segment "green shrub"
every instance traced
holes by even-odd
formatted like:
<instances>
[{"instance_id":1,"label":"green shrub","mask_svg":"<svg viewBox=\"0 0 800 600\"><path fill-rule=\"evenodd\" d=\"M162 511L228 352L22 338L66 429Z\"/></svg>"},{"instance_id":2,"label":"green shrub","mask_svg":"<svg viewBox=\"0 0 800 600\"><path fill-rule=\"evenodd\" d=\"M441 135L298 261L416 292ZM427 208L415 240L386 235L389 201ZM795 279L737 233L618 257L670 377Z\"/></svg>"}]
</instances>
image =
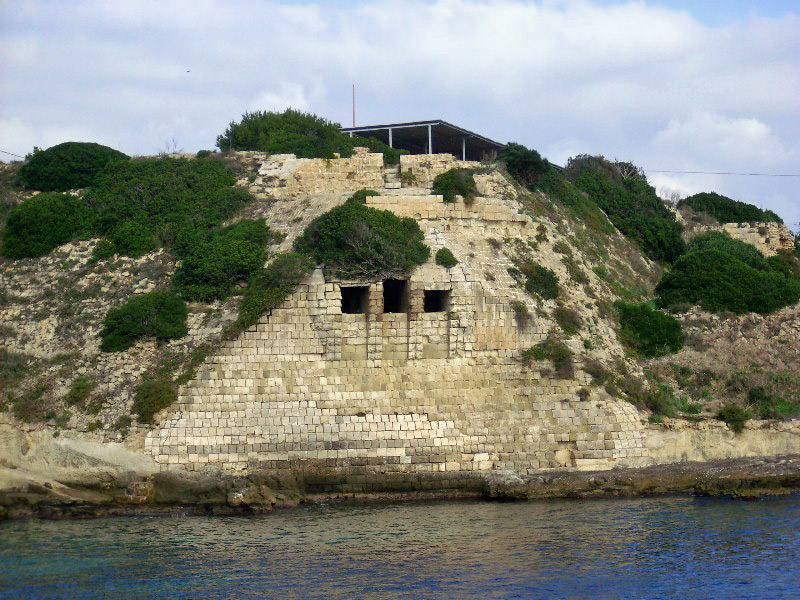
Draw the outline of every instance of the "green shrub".
<instances>
[{"instance_id":1,"label":"green shrub","mask_svg":"<svg viewBox=\"0 0 800 600\"><path fill-rule=\"evenodd\" d=\"M678 203L677 207L687 206L698 212L705 212L721 223L766 222L772 222L783 223L782 219L774 212L767 210L762 210L753 205L741 202L713 192L704 192L685 198Z\"/></svg>"},{"instance_id":2,"label":"green shrub","mask_svg":"<svg viewBox=\"0 0 800 600\"><path fill-rule=\"evenodd\" d=\"M106 239L101 239L95 246L92 253L92 261L95 262L108 259L114 256L116 249L115 244Z\"/></svg>"},{"instance_id":3,"label":"green shrub","mask_svg":"<svg viewBox=\"0 0 800 600\"><path fill-rule=\"evenodd\" d=\"M665 416L673 419L676 415L676 405L678 401L675 396L674 390L669 385L659 384L646 395L645 402L645 406L651 410L656 416Z\"/></svg>"},{"instance_id":4,"label":"green shrub","mask_svg":"<svg viewBox=\"0 0 800 600\"><path fill-rule=\"evenodd\" d=\"M31 361L31 357L23 353L12 352L5 348L0 348L0 383L2 388L9 386L23 377L29 369Z\"/></svg>"},{"instance_id":5,"label":"green shrub","mask_svg":"<svg viewBox=\"0 0 800 600\"><path fill-rule=\"evenodd\" d=\"M743 431L746 423L751 417L750 413L743 408L735 404L725 404L719 411L717 415L717 419L724 421L733 432L738 433Z\"/></svg>"},{"instance_id":6,"label":"green shrub","mask_svg":"<svg viewBox=\"0 0 800 600\"><path fill-rule=\"evenodd\" d=\"M633 304L620 301L616 301L615 306L619 314L620 326L620 341L626 346L644 357L652 358L676 352L682 348L685 339L679 322L670 315L657 311L648 304Z\"/></svg>"},{"instance_id":7,"label":"green shrub","mask_svg":"<svg viewBox=\"0 0 800 600\"><path fill-rule=\"evenodd\" d=\"M800 414L800 400L792 400L778 397L770 393L764 387L759 386L751 388L748 392L748 402L756 411L759 417L763 419L786 419L794 417Z\"/></svg>"},{"instance_id":8,"label":"green shrub","mask_svg":"<svg viewBox=\"0 0 800 600\"><path fill-rule=\"evenodd\" d=\"M450 203L455 201L456 194L462 196L465 203L470 203L478 193L472 171L465 169L457 169L453 168L438 175L434 178L432 186L432 194L437 195L442 195L444 202Z\"/></svg>"},{"instance_id":9,"label":"green shrub","mask_svg":"<svg viewBox=\"0 0 800 600\"><path fill-rule=\"evenodd\" d=\"M217 138L217 145L222 151L235 150L256 150L275 154L288 153L294 154L299 158L334 158L334 153L338 153L344 158L352 155L355 138L341 132L339 125L316 116L287 108L283 113L259 111L245 113L239 123L231 122L225 132Z\"/></svg>"},{"instance_id":10,"label":"green shrub","mask_svg":"<svg viewBox=\"0 0 800 600\"><path fill-rule=\"evenodd\" d=\"M449 269L457 265L459 261L455 257L451 251L447 248L442 248L438 250L435 256L435 260L436 264L445 268Z\"/></svg>"},{"instance_id":11,"label":"green shrub","mask_svg":"<svg viewBox=\"0 0 800 600\"><path fill-rule=\"evenodd\" d=\"M158 341L180 338L188 334L187 324L188 309L183 299L172 292L158 290L135 296L118 308L109 310L104 321L104 327L100 334L102 340L100 348L105 352L123 351L131 347L139 339L145 337L155 337Z\"/></svg>"},{"instance_id":12,"label":"green shrub","mask_svg":"<svg viewBox=\"0 0 800 600\"><path fill-rule=\"evenodd\" d=\"M3 243L3 255L12 259L43 256L59 246L69 242L85 234L90 228L91 214L81 199L67 194L51 193L43 193L26 200L12 209L7 220Z\"/></svg>"},{"instance_id":13,"label":"green shrub","mask_svg":"<svg viewBox=\"0 0 800 600\"><path fill-rule=\"evenodd\" d=\"M371 208L354 201L348 201L322 215L311 222L302 235L295 240L294 247L297 251L313 257L318 265L322 265L326 272L345 279L376 280L407 273L414 267L423 263L429 258L430 250L423 242L425 236L414 219L398 217L389 211Z\"/></svg>"},{"instance_id":14,"label":"green shrub","mask_svg":"<svg viewBox=\"0 0 800 600\"><path fill-rule=\"evenodd\" d=\"M518 263L519 270L525 278L525 288L528 293L537 295L546 300L555 299L560 295L560 290L558 278L555 272L532 261Z\"/></svg>"},{"instance_id":15,"label":"green shrub","mask_svg":"<svg viewBox=\"0 0 800 600\"><path fill-rule=\"evenodd\" d=\"M593 230L610 235L614 234L616 230L604 212L585 193L581 191L565 178L563 174L552 166L537 180L535 189L543 192L569 210L581 222Z\"/></svg>"},{"instance_id":16,"label":"green shrub","mask_svg":"<svg viewBox=\"0 0 800 600\"><path fill-rule=\"evenodd\" d=\"M582 323L581 317L576 310L561 306L559 306L554 311L553 316L565 335L570 336L574 335L580 330Z\"/></svg>"},{"instance_id":17,"label":"green shrub","mask_svg":"<svg viewBox=\"0 0 800 600\"><path fill-rule=\"evenodd\" d=\"M254 273L244 293L240 306L236 326L240 331L255 325L263 314L279 306L294 290L307 274L313 270L314 266L313 262L308 256L294 252L280 254L266 267Z\"/></svg>"},{"instance_id":18,"label":"green shrub","mask_svg":"<svg viewBox=\"0 0 800 600\"><path fill-rule=\"evenodd\" d=\"M585 192L606 214L610 220L622 233L636 241L646 255L655 260L670 262L675 260L684 252L685 246L681 236L683 229L652 188L639 170L628 163L612 163L600 157L582 155L570 160L564 174L579 189Z\"/></svg>"},{"instance_id":19,"label":"green shrub","mask_svg":"<svg viewBox=\"0 0 800 600\"><path fill-rule=\"evenodd\" d=\"M348 200L351 201L357 202L362 204L366 204L367 197L379 196L381 194L374 190L363 188L354 193Z\"/></svg>"},{"instance_id":20,"label":"green shrub","mask_svg":"<svg viewBox=\"0 0 800 600\"><path fill-rule=\"evenodd\" d=\"M535 187L542 176L550 170L550 166L547 160L543 158L536 150L526 148L525 146L513 142L507 144L501 153L500 157L504 162L509 173L521 184L531 189Z\"/></svg>"},{"instance_id":21,"label":"green shrub","mask_svg":"<svg viewBox=\"0 0 800 600\"><path fill-rule=\"evenodd\" d=\"M138 416L138 420L143 423L152 423L154 415L159 411L169 406L177 401L178 387L169 376L163 375L159 376L146 376L136 388L132 409Z\"/></svg>"},{"instance_id":22,"label":"green shrub","mask_svg":"<svg viewBox=\"0 0 800 600\"><path fill-rule=\"evenodd\" d=\"M93 185L98 174L110 163L127 160L128 156L114 149L94 143L74 142L66 142L42 151L35 151L19 170L19 179L26 188L44 191L64 191L72 189L83 188Z\"/></svg>"},{"instance_id":23,"label":"green shrub","mask_svg":"<svg viewBox=\"0 0 800 600\"><path fill-rule=\"evenodd\" d=\"M516 323L520 327L526 327L531 317L531 314L526 304L520 301L511 300L510 305L514 313Z\"/></svg>"},{"instance_id":24,"label":"green shrub","mask_svg":"<svg viewBox=\"0 0 800 600\"><path fill-rule=\"evenodd\" d=\"M676 261L671 270L665 273L656 288L658 306L664 307L686 303L699 304L706 310L714 312L729 311L739 314L747 312L769 313L788 305L796 304L800 297L800 280L786 275L784 271L776 269L757 252L746 244L733 240L720 241L721 237L708 237L705 242L691 246L689 252Z\"/></svg>"},{"instance_id":25,"label":"green shrub","mask_svg":"<svg viewBox=\"0 0 800 600\"><path fill-rule=\"evenodd\" d=\"M40 384L23 393L19 398L9 396L12 409L12 413L18 420L29 423L41 422L46 420L51 412L51 405L43 399L44 395L47 390L46 385Z\"/></svg>"},{"instance_id":26,"label":"green shrub","mask_svg":"<svg viewBox=\"0 0 800 600\"><path fill-rule=\"evenodd\" d=\"M177 292L186 300L207 302L229 297L236 282L247 281L255 271L263 267L266 257L266 245L270 238L270 232L263 220L245 220L233 225L211 232L205 241L192 244L174 275L173 284Z\"/></svg>"},{"instance_id":27,"label":"green shrub","mask_svg":"<svg viewBox=\"0 0 800 600\"><path fill-rule=\"evenodd\" d=\"M574 377L574 370L573 357L572 353L564 343L553 337L551 335L543 341L522 352L522 361L529 363L535 360L540 361L548 360L552 362L555 369L555 377L562 379L570 379Z\"/></svg>"},{"instance_id":28,"label":"green shrub","mask_svg":"<svg viewBox=\"0 0 800 600\"><path fill-rule=\"evenodd\" d=\"M85 376L77 376L72 382L69 390L65 398L65 403L70 406L78 405L83 407L90 395L97 385L97 380L93 378Z\"/></svg>"},{"instance_id":29,"label":"green shrub","mask_svg":"<svg viewBox=\"0 0 800 600\"><path fill-rule=\"evenodd\" d=\"M98 178L95 186L86 191L84 200L96 216L94 230L95 235L108 237L119 253L141 254L159 245L170 246L183 231L203 232L218 225L243 207L252 197L243 189L232 187L236 179L231 171L219 161L160 158L112 163Z\"/></svg>"}]
</instances>

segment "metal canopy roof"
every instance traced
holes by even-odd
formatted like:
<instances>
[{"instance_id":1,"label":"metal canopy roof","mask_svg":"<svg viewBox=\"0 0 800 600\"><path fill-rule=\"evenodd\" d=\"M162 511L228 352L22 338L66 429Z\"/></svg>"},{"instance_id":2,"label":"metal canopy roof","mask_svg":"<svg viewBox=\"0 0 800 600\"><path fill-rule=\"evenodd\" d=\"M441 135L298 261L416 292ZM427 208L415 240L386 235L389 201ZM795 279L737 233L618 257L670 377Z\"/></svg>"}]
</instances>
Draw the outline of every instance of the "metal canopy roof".
<instances>
[{"instance_id":1,"label":"metal canopy roof","mask_svg":"<svg viewBox=\"0 0 800 600\"><path fill-rule=\"evenodd\" d=\"M442 120L427 120L423 121L341 128L343 132L362 137L374 137L395 148L404 149L414 154L422 154L431 153L431 146L434 153L449 153L466 160L479 160L495 156L505 145Z\"/></svg>"}]
</instances>

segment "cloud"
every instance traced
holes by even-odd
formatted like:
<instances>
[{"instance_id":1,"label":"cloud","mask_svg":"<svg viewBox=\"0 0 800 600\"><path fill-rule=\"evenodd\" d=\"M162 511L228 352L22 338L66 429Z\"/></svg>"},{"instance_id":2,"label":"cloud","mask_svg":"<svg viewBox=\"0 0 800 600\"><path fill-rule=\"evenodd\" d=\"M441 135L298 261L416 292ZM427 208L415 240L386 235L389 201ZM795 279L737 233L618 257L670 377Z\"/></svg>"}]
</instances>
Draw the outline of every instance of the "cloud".
<instances>
[{"instance_id":1,"label":"cloud","mask_svg":"<svg viewBox=\"0 0 800 600\"><path fill-rule=\"evenodd\" d=\"M173 136L186 151L212 147L217 135L246 110L279 109L289 105L341 122L350 122L350 85L356 83L358 123L443 118L501 141L519 141L562 163L569 153L588 152L632 160L653 168L731 170L751 164L770 170L794 168L800 136L797 102L800 92L800 18L790 14L776 19L752 16L724 25L710 26L681 11L644 1L611 3L585 0L547 0L542 2L458 0L410 1L368 0L361 2L284 4L262 0L123 2L92 0L58 3L33 0L22 3L0 3L0 114L3 149L22 154L70 132L93 135L128 153L153 153ZM760 182L760 186L727 179L720 183L738 198L781 202L797 195L797 182Z\"/></svg>"}]
</instances>

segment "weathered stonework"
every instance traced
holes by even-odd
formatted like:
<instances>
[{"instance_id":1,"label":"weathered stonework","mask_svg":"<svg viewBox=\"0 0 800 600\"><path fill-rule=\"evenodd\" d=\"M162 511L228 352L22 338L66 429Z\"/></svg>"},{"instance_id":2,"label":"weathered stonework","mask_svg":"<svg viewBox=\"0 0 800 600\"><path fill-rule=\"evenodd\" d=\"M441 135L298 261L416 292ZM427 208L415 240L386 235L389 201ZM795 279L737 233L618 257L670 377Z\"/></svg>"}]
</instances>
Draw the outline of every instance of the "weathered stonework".
<instances>
[{"instance_id":1,"label":"weathered stonework","mask_svg":"<svg viewBox=\"0 0 800 600\"><path fill-rule=\"evenodd\" d=\"M782 251L791 252L794 248L794 236L784 224L769 222L767 223L727 223L717 227L704 227L703 231L721 231L740 241L753 245L757 248L766 256L773 256Z\"/></svg>"},{"instance_id":2,"label":"weathered stonework","mask_svg":"<svg viewBox=\"0 0 800 600\"><path fill-rule=\"evenodd\" d=\"M400 173L410 173L413 177L415 186L430 188L436 176L452 168L461 168L476 169L481 167L481 163L474 161L462 161L449 154L426 154L422 155L401 155L400 160Z\"/></svg>"},{"instance_id":3,"label":"weathered stonework","mask_svg":"<svg viewBox=\"0 0 800 600\"><path fill-rule=\"evenodd\" d=\"M364 314L342 314L341 289L357 282L327 281L318 270L280 307L209 359L193 381L181 391L179 403L164 414L160 426L146 437L145 446L163 468L239 471L306 469L325 474L347 474L349 486L379 486L379 473L458 473L507 469L528 474L544 468L595 469L639 461L645 456L642 427L637 409L598 390L577 394L590 383L582 372L573 380L554 379L548 362L527 367L519 361L520 350L544 339L553 328L552 320L531 318L529 325L518 325L510 300L533 304L509 273L510 258L487 243L487 238L526 238L535 235L534 223L509 199L480 197L467 207L461 202L445 204L439 196L395 194L368 198L368 205L417 218L433 251L448 246L462 262L449 271L430 262L414 270L408 281L407 309L399 313L384 313L383 282L369 282L368 307ZM445 312L423 312L425 290L448 291L449 297ZM555 253L542 261L564 272ZM568 340L576 355L581 354L581 340ZM587 323L589 331L611 334ZM300 224L289 232L290 238L301 231ZM279 201L272 208L281 213Z\"/></svg>"}]
</instances>

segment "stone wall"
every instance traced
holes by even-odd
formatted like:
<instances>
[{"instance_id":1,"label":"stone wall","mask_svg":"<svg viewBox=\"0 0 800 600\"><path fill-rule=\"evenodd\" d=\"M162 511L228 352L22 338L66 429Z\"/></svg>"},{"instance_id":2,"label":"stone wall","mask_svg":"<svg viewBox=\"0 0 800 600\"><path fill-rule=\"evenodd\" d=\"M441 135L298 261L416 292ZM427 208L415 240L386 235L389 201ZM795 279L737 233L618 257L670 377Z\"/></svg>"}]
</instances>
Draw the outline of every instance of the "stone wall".
<instances>
[{"instance_id":1,"label":"stone wall","mask_svg":"<svg viewBox=\"0 0 800 600\"><path fill-rule=\"evenodd\" d=\"M434 178L438 175L452 168L466 168L475 169L481 167L481 163L474 161L465 161L457 160L452 154L426 154L422 155L401 155L400 160L400 169L401 173L411 173L414 178L414 185L419 187L428 188L432 186Z\"/></svg>"},{"instance_id":2,"label":"stone wall","mask_svg":"<svg viewBox=\"0 0 800 600\"><path fill-rule=\"evenodd\" d=\"M341 289L357 282L327 281L318 270L280 307L211 357L145 440L145 448L163 468L207 469L240 472L293 469L341 480L342 489L380 489L387 474L436 473L446 477L498 469L530 474L544 468L577 469L609 468L621 461L641 461L645 454L642 425L636 409L596 388L588 389L590 378L578 370L575 380L555 379L549 361L522 365L519 351L544 339L555 325L548 317L532 317L527 325L518 323L510 300L530 304L532 316L537 309L509 273L510 258L487 242L487 238L533 238L537 227L507 199L479 197L470 207L462 203L444 204L439 196L390 195L368 198L369 205L417 218L433 251L447 246L461 262L449 271L429 261L409 277L407 307L402 313L384 313L384 281L369 282L367 310L362 314L342 314ZM444 312L424 312L425 290L450 292ZM580 338L567 341L578 356L584 347ZM587 332L610 334L587 322ZM544 264L558 258L548 251Z\"/></svg>"},{"instance_id":3,"label":"stone wall","mask_svg":"<svg viewBox=\"0 0 800 600\"><path fill-rule=\"evenodd\" d=\"M794 237L785 225L771 222L769 223L729 223L716 227L704 227L702 231L723 231L733 238L757 247L765 256L774 256L780 251L794 251Z\"/></svg>"},{"instance_id":4,"label":"stone wall","mask_svg":"<svg viewBox=\"0 0 800 600\"><path fill-rule=\"evenodd\" d=\"M371 153L365 148L358 147L351 158L317 159L296 158L293 154L272 155L262 162L258 175L251 189L277 197L350 193L363 188L381 190L384 186L384 176L383 155L379 153Z\"/></svg>"}]
</instances>

